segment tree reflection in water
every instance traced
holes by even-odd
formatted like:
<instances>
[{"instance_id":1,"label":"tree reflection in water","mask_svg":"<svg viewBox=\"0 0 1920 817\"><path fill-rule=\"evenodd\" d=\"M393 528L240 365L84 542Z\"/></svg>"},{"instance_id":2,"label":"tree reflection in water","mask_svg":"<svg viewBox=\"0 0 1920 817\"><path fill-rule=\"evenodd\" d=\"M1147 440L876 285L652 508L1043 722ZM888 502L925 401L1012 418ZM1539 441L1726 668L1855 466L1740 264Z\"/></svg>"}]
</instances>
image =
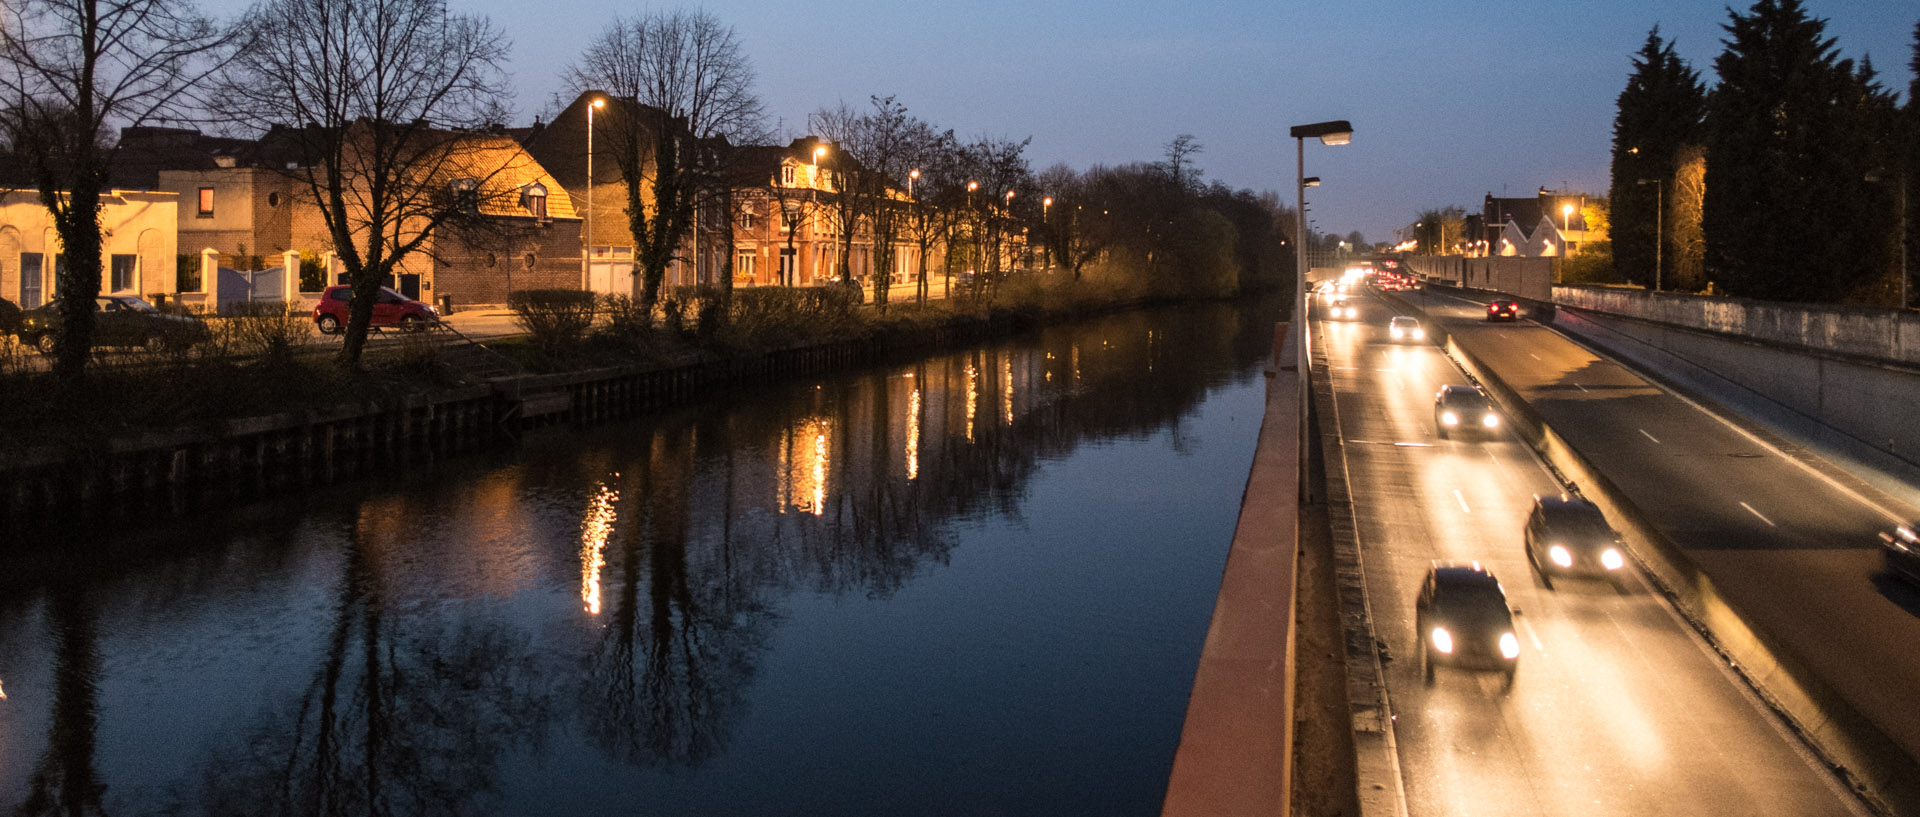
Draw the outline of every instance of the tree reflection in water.
<instances>
[{"instance_id":1,"label":"tree reflection in water","mask_svg":"<svg viewBox=\"0 0 1920 817\"><path fill-rule=\"evenodd\" d=\"M376 501L367 504L354 530L348 532L324 655L305 691L289 708L263 713L257 728L234 744L217 746L198 795L203 813L271 815L451 815L476 813L493 794L503 753L543 732L547 702L537 691L529 645L498 622L436 610L425 616L397 596L407 517Z\"/></svg>"},{"instance_id":2,"label":"tree reflection in water","mask_svg":"<svg viewBox=\"0 0 1920 817\"><path fill-rule=\"evenodd\" d=\"M31 815L68 815L105 814L101 801L106 787L95 768L95 740L98 723L97 680L100 668L95 609L82 582L71 578L60 581L49 593L49 623L55 647L53 712L47 748L30 780L28 794L16 813L24 817Z\"/></svg>"}]
</instances>

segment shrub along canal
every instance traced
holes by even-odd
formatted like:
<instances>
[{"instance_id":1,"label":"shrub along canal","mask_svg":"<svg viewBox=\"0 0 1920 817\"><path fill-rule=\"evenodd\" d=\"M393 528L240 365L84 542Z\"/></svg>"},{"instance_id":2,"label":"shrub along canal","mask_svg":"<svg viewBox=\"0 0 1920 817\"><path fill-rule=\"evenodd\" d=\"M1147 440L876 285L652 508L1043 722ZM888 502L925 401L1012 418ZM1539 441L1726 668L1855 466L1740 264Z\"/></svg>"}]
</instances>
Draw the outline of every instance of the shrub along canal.
<instances>
[{"instance_id":1,"label":"shrub along canal","mask_svg":"<svg viewBox=\"0 0 1920 817\"><path fill-rule=\"evenodd\" d=\"M518 448L274 502L114 533L5 543L0 599L0 811L36 813L95 807L121 814L1157 814L1262 416L1265 360L1283 299L1134 311L923 360L759 389L678 411L582 432L538 432Z\"/></svg>"}]
</instances>

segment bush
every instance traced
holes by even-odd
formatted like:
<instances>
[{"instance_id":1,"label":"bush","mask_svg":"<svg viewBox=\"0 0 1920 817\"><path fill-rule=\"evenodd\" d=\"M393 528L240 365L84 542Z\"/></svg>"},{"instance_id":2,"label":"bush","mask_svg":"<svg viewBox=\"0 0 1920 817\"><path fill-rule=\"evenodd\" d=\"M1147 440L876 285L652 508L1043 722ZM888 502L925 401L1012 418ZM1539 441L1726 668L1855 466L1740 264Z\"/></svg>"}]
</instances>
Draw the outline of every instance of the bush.
<instances>
[{"instance_id":1,"label":"bush","mask_svg":"<svg viewBox=\"0 0 1920 817\"><path fill-rule=\"evenodd\" d=\"M624 342L637 343L649 338L653 330L652 317L629 295L604 295L600 300L600 310L604 317L602 332L606 335Z\"/></svg>"},{"instance_id":2,"label":"bush","mask_svg":"<svg viewBox=\"0 0 1920 817\"><path fill-rule=\"evenodd\" d=\"M542 351L550 355L560 354L577 347L584 339L596 316L596 294L590 291L555 289L518 290L509 294L509 306L514 313L516 322Z\"/></svg>"},{"instance_id":3,"label":"bush","mask_svg":"<svg viewBox=\"0 0 1920 817\"><path fill-rule=\"evenodd\" d=\"M858 310L861 294L839 286L793 288L771 286L735 290L732 297L731 319L722 337L740 345L779 346L803 340L828 340L845 337L859 326Z\"/></svg>"},{"instance_id":4,"label":"bush","mask_svg":"<svg viewBox=\"0 0 1920 817\"><path fill-rule=\"evenodd\" d=\"M257 355L266 358L286 358L297 348L306 344L313 335L312 322L304 309L279 301L234 302L228 305L226 319L220 322L219 334L226 335L226 347L240 354Z\"/></svg>"},{"instance_id":5,"label":"bush","mask_svg":"<svg viewBox=\"0 0 1920 817\"><path fill-rule=\"evenodd\" d=\"M1625 283L1615 269L1610 246L1597 241L1578 255L1567 256L1560 260L1560 284L1602 284Z\"/></svg>"}]
</instances>

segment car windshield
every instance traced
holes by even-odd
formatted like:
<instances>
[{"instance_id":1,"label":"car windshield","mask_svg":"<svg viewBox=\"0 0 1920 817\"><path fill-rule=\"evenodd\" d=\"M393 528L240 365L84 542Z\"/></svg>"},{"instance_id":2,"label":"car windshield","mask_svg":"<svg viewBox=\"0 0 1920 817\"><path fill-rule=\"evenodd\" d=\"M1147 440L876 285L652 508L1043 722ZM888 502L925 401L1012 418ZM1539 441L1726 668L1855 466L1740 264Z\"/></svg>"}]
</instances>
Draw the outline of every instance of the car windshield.
<instances>
[{"instance_id":1,"label":"car windshield","mask_svg":"<svg viewBox=\"0 0 1920 817\"><path fill-rule=\"evenodd\" d=\"M117 302L119 308L127 311L150 312L157 312L158 308L138 296L116 296L109 300Z\"/></svg>"},{"instance_id":2,"label":"car windshield","mask_svg":"<svg viewBox=\"0 0 1920 817\"><path fill-rule=\"evenodd\" d=\"M1462 409L1480 409L1488 407L1488 402L1484 396L1478 392L1470 390L1455 389L1448 392L1445 402L1449 406Z\"/></svg>"},{"instance_id":3,"label":"car windshield","mask_svg":"<svg viewBox=\"0 0 1920 817\"><path fill-rule=\"evenodd\" d=\"M1547 513L1547 520L1550 536L1575 541L1613 541L1613 532L1597 512L1590 509L1561 509Z\"/></svg>"},{"instance_id":4,"label":"car windshield","mask_svg":"<svg viewBox=\"0 0 1920 817\"><path fill-rule=\"evenodd\" d=\"M1453 623L1491 626L1510 621L1510 616L1503 594L1496 583L1482 581L1441 583L1437 588L1434 597L1434 609L1439 616Z\"/></svg>"}]
</instances>

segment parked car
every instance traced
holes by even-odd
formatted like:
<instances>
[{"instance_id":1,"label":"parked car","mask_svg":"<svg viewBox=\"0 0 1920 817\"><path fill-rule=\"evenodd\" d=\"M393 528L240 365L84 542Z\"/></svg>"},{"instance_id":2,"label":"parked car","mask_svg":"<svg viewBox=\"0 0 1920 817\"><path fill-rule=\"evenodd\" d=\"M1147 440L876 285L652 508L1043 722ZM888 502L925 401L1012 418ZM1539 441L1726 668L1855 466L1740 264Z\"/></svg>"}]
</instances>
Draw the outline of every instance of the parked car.
<instances>
[{"instance_id":1,"label":"parked car","mask_svg":"<svg viewBox=\"0 0 1920 817\"><path fill-rule=\"evenodd\" d=\"M1488 303L1487 321L1516 321L1518 317L1519 306L1516 300L1509 299L1499 299Z\"/></svg>"},{"instance_id":2,"label":"parked car","mask_svg":"<svg viewBox=\"0 0 1920 817\"><path fill-rule=\"evenodd\" d=\"M390 288L382 287L378 292L373 308L370 326L374 328L397 327L406 331L419 331L440 320L436 308L425 302L412 299ZM348 284L326 287L314 309L313 316L316 326L322 334L339 334L347 323L352 292Z\"/></svg>"},{"instance_id":3,"label":"parked car","mask_svg":"<svg viewBox=\"0 0 1920 817\"><path fill-rule=\"evenodd\" d=\"M1582 576L1603 578L1617 583L1626 565L1625 547L1617 533L1609 526L1600 510L1592 502L1580 497L1535 495L1523 536L1528 558L1540 575L1544 584L1551 590L1553 576Z\"/></svg>"},{"instance_id":4,"label":"parked car","mask_svg":"<svg viewBox=\"0 0 1920 817\"><path fill-rule=\"evenodd\" d=\"M1433 562L1426 576L1416 603L1416 630L1420 640L1424 682L1434 684L1436 667L1443 665L1470 671L1503 673L1506 687L1510 688L1516 676L1520 647L1504 591L1491 572L1475 563Z\"/></svg>"},{"instance_id":5,"label":"parked car","mask_svg":"<svg viewBox=\"0 0 1920 817\"><path fill-rule=\"evenodd\" d=\"M1920 585L1920 533L1916 533L1915 526L1920 523L1909 523L1879 535L1882 542L1882 551L1885 568L1890 573Z\"/></svg>"},{"instance_id":6,"label":"parked car","mask_svg":"<svg viewBox=\"0 0 1920 817\"><path fill-rule=\"evenodd\" d=\"M206 324L194 316L164 312L136 295L101 295L94 299L95 318L91 345L157 348L184 348L207 340L211 334ZM61 301L57 298L44 305L22 312L18 332L21 341L36 348L44 354L52 354L62 325L59 313Z\"/></svg>"},{"instance_id":7,"label":"parked car","mask_svg":"<svg viewBox=\"0 0 1920 817\"><path fill-rule=\"evenodd\" d=\"M1389 332L1391 339L1398 341L1403 340L1413 340L1417 341L1425 339L1425 332L1416 318L1409 316L1396 316L1391 319L1389 325Z\"/></svg>"},{"instance_id":8,"label":"parked car","mask_svg":"<svg viewBox=\"0 0 1920 817\"><path fill-rule=\"evenodd\" d=\"M1434 412L1437 435L1443 439L1449 439L1454 432L1474 433L1478 431L1495 432L1500 426L1500 416L1483 391L1473 385L1444 385L1436 394Z\"/></svg>"}]
</instances>

